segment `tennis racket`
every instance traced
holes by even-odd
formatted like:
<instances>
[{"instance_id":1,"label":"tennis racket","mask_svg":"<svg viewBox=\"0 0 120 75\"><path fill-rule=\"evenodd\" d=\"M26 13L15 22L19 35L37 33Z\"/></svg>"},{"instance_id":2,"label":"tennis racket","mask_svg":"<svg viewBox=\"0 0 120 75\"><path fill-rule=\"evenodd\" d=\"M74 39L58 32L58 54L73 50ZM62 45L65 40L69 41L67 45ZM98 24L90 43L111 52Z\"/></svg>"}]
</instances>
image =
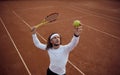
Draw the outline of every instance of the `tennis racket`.
<instances>
[{"instance_id":1,"label":"tennis racket","mask_svg":"<svg viewBox=\"0 0 120 75\"><path fill-rule=\"evenodd\" d=\"M59 14L60 13L52 13L50 14L43 19L40 23L41 24L39 24L33 27L38 28L41 26L54 21L56 20Z\"/></svg>"}]
</instances>

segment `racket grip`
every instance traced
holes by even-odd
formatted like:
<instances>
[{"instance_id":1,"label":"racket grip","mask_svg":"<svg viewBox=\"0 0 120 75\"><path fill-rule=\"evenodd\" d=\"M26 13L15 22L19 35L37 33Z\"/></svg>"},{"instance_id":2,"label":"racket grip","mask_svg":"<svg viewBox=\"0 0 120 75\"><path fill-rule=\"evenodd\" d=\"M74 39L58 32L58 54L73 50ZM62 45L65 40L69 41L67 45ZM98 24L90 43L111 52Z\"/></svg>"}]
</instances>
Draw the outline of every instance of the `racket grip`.
<instances>
[{"instance_id":1,"label":"racket grip","mask_svg":"<svg viewBox=\"0 0 120 75\"><path fill-rule=\"evenodd\" d=\"M38 28L43 25L49 22L46 22L48 21L41 23L35 26L35 28Z\"/></svg>"},{"instance_id":2,"label":"racket grip","mask_svg":"<svg viewBox=\"0 0 120 75\"><path fill-rule=\"evenodd\" d=\"M34 27L37 28L43 25L43 23L41 23L37 25Z\"/></svg>"}]
</instances>

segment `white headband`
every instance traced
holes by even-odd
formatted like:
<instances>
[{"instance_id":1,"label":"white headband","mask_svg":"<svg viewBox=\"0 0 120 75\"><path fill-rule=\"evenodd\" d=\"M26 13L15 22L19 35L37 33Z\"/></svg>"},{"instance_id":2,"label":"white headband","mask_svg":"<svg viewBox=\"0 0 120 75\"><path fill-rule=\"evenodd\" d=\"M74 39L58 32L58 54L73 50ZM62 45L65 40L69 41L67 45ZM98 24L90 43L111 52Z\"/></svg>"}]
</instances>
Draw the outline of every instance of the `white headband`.
<instances>
[{"instance_id":1,"label":"white headband","mask_svg":"<svg viewBox=\"0 0 120 75\"><path fill-rule=\"evenodd\" d=\"M60 35L56 33L54 34L49 38L51 39L56 36L60 37Z\"/></svg>"}]
</instances>

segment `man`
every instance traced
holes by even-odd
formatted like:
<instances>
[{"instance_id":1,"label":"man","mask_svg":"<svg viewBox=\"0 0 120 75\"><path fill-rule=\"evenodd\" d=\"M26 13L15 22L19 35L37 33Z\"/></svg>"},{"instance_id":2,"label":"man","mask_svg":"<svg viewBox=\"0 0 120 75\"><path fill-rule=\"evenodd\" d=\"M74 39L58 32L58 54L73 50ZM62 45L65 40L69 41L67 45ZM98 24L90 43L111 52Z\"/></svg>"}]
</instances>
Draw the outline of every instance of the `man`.
<instances>
[{"instance_id":1,"label":"man","mask_svg":"<svg viewBox=\"0 0 120 75\"><path fill-rule=\"evenodd\" d=\"M66 45L61 45L61 36L57 33L52 33L49 37L47 43L48 44L44 44L39 41L36 34L36 30L35 26L32 30L33 35L32 33L32 35L33 41L36 47L37 47L43 50L47 51L50 58L50 64L47 70L47 75L66 75L66 64L68 60L69 54L72 50L78 43L79 42L80 34L82 30L82 26L78 26L80 27L74 27L74 32L73 37L71 41L71 42Z\"/></svg>"}]
</instances>

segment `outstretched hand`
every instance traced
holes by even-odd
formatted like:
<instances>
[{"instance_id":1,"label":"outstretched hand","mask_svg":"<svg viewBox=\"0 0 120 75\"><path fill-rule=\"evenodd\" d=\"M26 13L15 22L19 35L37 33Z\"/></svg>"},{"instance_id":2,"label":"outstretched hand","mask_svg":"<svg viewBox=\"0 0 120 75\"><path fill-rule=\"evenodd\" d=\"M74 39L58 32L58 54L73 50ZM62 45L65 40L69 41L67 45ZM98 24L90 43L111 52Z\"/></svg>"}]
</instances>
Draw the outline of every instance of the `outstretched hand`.
<instances>
[{"instance_id":1,"label":"outstretched hand","mask_svg":"<svg viewBox=\"0 0 120 75\"><path fill-rule=\"evenodd\" d=\"M78 26L80 27L74 27L74 34L78 36L79 36L82 31L82 26Z\"/></svg>"}]
</instances>

